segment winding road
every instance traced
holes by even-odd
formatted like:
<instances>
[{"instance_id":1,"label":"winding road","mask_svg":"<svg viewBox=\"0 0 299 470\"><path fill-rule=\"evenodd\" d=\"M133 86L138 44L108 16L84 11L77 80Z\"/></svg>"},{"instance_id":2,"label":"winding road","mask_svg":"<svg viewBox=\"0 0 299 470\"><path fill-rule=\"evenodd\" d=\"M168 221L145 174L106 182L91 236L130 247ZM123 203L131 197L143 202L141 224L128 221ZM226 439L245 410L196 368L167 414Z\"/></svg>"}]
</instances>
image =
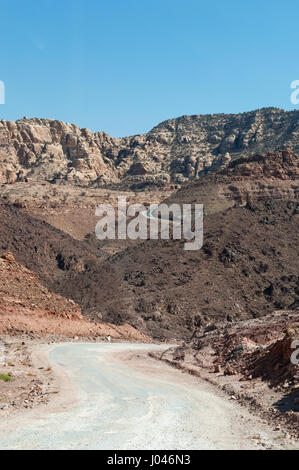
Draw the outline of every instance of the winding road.
<instances>
[{"instance_id":1,"label":"winding road","mask_svg":"<svg viewBox=\"0 0 299 470\"><path fill-rule=\"evenodd\" d=\"M47 354L56 373L60 378L60 393L48 404L20 414L0 423L0 449L102 449L109 450L172 449L242 449L275 448L277 442L272 431L235 402L229 400L207 383L180 372L147 356L149 350L164 350L166 346L126 344L92 344L66 343L49 346L40 346L42 354ZM257 441L251 437L260 433L261 439Z\"/></svg>"}]
</instances>

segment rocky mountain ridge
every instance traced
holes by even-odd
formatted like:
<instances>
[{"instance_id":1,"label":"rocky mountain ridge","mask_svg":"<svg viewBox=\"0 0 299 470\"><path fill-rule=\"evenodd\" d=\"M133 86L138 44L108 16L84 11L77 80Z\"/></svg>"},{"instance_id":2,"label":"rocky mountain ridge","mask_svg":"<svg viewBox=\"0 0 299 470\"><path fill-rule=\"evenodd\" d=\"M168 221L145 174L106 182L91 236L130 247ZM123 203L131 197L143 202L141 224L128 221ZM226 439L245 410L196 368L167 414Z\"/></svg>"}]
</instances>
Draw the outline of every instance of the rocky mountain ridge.
<instances>
[{"instance_id":1,"label":"rocky mountain ridge","mask_svg":"<svg viewBox=\"0 0 299 470\"><path fill-rule=\"evenodd\" d=\"M87 186L125 185L144 188L148 185L164 185L170 183L184 183L211 169L226 166L230 161L242 156L282 149L287 147L299 151L299 111L286 111L274 108L266 108L241 114L221 114L184 116L163 122L145 134L115 139L104 132L94 132L55 120L24 118L15 122L0 120L0 183L11 183L30 180L46 181L59 184L63 183Z\"/></svg>"}]
</instances>

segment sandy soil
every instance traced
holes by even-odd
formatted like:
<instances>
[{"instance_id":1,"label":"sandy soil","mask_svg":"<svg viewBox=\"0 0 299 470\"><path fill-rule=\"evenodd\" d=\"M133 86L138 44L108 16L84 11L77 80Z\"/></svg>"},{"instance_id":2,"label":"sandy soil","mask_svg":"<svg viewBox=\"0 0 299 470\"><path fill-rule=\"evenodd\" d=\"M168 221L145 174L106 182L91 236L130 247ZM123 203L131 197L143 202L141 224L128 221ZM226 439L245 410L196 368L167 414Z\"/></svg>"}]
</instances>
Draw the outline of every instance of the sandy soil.
<instances>
[{"instance_id":1,"label":"sandy soil","mask_svg":"<svg viewBox=\"0 0 299 470\"><path fill-rule=\"evenodd\" d=\"M112 341L128 341L141 343L147 339L141 335L134 335L134 330L129 326L115 327L111 325L109 329L103 325L103 336L94 336L74 324L70 331L66 327L59 329L56 324L52 334L43 334L43 322L41 322L39 334L34 331L30 333L22 334L11 335L0 335L0 373L3 377L0 381L0 420L25 410L34 408L38 405L48 403L61 389L61 378L57 379L57 369L54 373L47 354L44 350L43 346L64 342L69 344L83 341L91 343L108 343ZM34 329L32 320L30 326Z\"/></svg>"},{"instance_id":2,"label":"sandy soil","mask_svg":"<svg viewBox=\"0 0 299 470\"><path fill-rule=\"evenodd\" d=\"M0 380L0 419L5 420L9 417L18 414L20 410L31 409L37 405L48 403L53 395L58 393L59 385L48 360L39 354L35 354L36 342L28 340L25 335L22 337L13 338L5 336L1 338L0 347L0 374L5 377L9 377L12 379L7 382Z\"/></svg>"}]
</instances>

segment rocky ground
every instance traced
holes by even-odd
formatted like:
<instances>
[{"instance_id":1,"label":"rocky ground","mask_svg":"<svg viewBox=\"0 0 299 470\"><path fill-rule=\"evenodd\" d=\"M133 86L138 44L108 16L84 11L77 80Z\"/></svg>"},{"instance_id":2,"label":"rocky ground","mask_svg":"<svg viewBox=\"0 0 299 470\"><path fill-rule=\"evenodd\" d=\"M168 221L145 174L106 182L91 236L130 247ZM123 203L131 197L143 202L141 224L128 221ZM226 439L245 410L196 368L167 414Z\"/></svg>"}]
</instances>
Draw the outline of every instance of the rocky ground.
<instances>
[{"instance_id":1,"label":"rocky ground","mask_svg":"<svg viewBox=\"0 0 299 470\"><path fill-rule=\"evenodd\" d=\"M261 415L275 425L275 428L283 438L289 435L299 438L299 341L299 310L294 311L278 311L268 316L259 319L239 322L227 326L221 323L214 323L194 331L192 339L178 347L171 348L162 354L154 354L153 357L166 362L184 372L199 376L212 383L227 393L232 399L249 408L254 412ZM296 364L290 360L293 353Z\"/></svg>"},{"instance_id":2,"label":"rocky ground","mask_svg":"<svg viewBox=\"0 0 299 470\"><path fill-rule=\"evenodd\" d=\"M254 322L245 322L239 325L233 325L230 329L219 326L196 332L190 343L164 351L148 353L153 358L163 361L185 373L199 377L225 393L231 401L245 408L242 415L245 432L245 439L265 447L264 438L256 425L256 430L247 436L250 422L262 418L263 423L274 431L276 447L292 447L292 439L299 439L298 413L298 367L292 367L285 355L286 351L285 345L286 338L294 338L294 332L283 333L285 325L298 325L299 313L288 312L276 313L270 317ZM61 391L60 377L54 372L45 355L41 354L40 344L69 343L71 338L54 335L19 334L14 337L10 335L2 335L0 346L0 419L18 417L22 411L22 418L26 420L26 411L41 405L49 404ZM253 373L253 368L249 366L252 362L249 358L255 357L254 362L257 364L267 356L267 350L271 354L275 348L275 364L272 359L266 361L267 365L262 375ZM128 362L137 361L141 371L146 371L146 360L139 354L131 354ZM268 369L272 371L271 377L276 379L273 384L265 374ZM211 388L209 392L215 395L218 391ZM79 339L71 340L75 344ZM187 378L184 383L189 383ZM121 358L125 359L122 353Z\"/></svg>"},{"instance_id":3,"label":"rocky ground","mask_svg":"<svg viewBox=\"0 0 299 470\"><path fill-rule=\"evenodd\" d=\"M29 333L18 331L9 331L9 333L2 333L0 337L0 419L4 419L41 405L45 405L61 391L59 377L53 371L47 356L41 353L39 346L45 344L51 344L63 342L70 343L76 343L81 341L88 342L108 342L108 338L95 338L88 336L74 337L56 333L51 334L43 332L40 334L34 330ZM116 336L118 342L123 339Z\"/></svg>"},{"instance_id":4,"label":"rocky ground","mask_svg":"<svg viewBox=\"0 0 299 470\"><path fill-rule=\"evenodd\" d=\"M181 449L292 450L298 448L298 440L293 439L259 417L249 412L236 401L229 400L224 393L199 378L184 375L147 355L149 351L162 351L168 346L131 344L91 344L62 343L33 347L39 357L43 353L42 363L44 367L48 360L59 380L59 394L53 393L47 406L42 406L6 417L0 423L0 435L1 449L75 449L162 449Z\"/></svg>"},{"instance_id":5,"label":"rocky ground","mask_svg":"<svg viewBox=\"0 0 299 470\"><path fill-rule=\"evenodd\" d=\"M1 335L1 339L0 346L1 350L0 365L0 415L1 419L25 409L29 409L41 404L47 404L51 397L59 392L58 384L50 366L41 360L35 362L32 356L32 344L38 340L31 340L25 335L14 337L10 335ZM47 341L44 337L42 341Z\"/></svg>"}]
</instances>

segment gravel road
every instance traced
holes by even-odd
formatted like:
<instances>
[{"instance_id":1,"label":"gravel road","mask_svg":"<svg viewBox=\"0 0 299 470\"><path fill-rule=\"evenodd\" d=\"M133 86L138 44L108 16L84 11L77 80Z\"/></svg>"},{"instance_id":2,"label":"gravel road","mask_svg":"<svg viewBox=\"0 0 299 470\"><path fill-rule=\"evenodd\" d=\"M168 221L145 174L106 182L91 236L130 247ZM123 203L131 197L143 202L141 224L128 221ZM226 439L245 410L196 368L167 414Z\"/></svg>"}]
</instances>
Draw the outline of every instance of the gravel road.
<instances>
[{"instance_id":1,"label":"gravel road","mask_svg":"<svg viewBox=\"0 0 299 470\"><path fill-rule=\"evenodd\" d=\"M60 383L60 393L54 396L49 404L11 417L0 425L0 449L104 449L108 450L173 449L248 449L281 448L287 443L281 444L278 435L234 401L230 400L205 382L182 373L148 357L146 352L159 349L163 350L164 346L127 344L90 344L66 343L49 346L40 346L37 353L48 355Z\"/></svg>"}]
</instances>

